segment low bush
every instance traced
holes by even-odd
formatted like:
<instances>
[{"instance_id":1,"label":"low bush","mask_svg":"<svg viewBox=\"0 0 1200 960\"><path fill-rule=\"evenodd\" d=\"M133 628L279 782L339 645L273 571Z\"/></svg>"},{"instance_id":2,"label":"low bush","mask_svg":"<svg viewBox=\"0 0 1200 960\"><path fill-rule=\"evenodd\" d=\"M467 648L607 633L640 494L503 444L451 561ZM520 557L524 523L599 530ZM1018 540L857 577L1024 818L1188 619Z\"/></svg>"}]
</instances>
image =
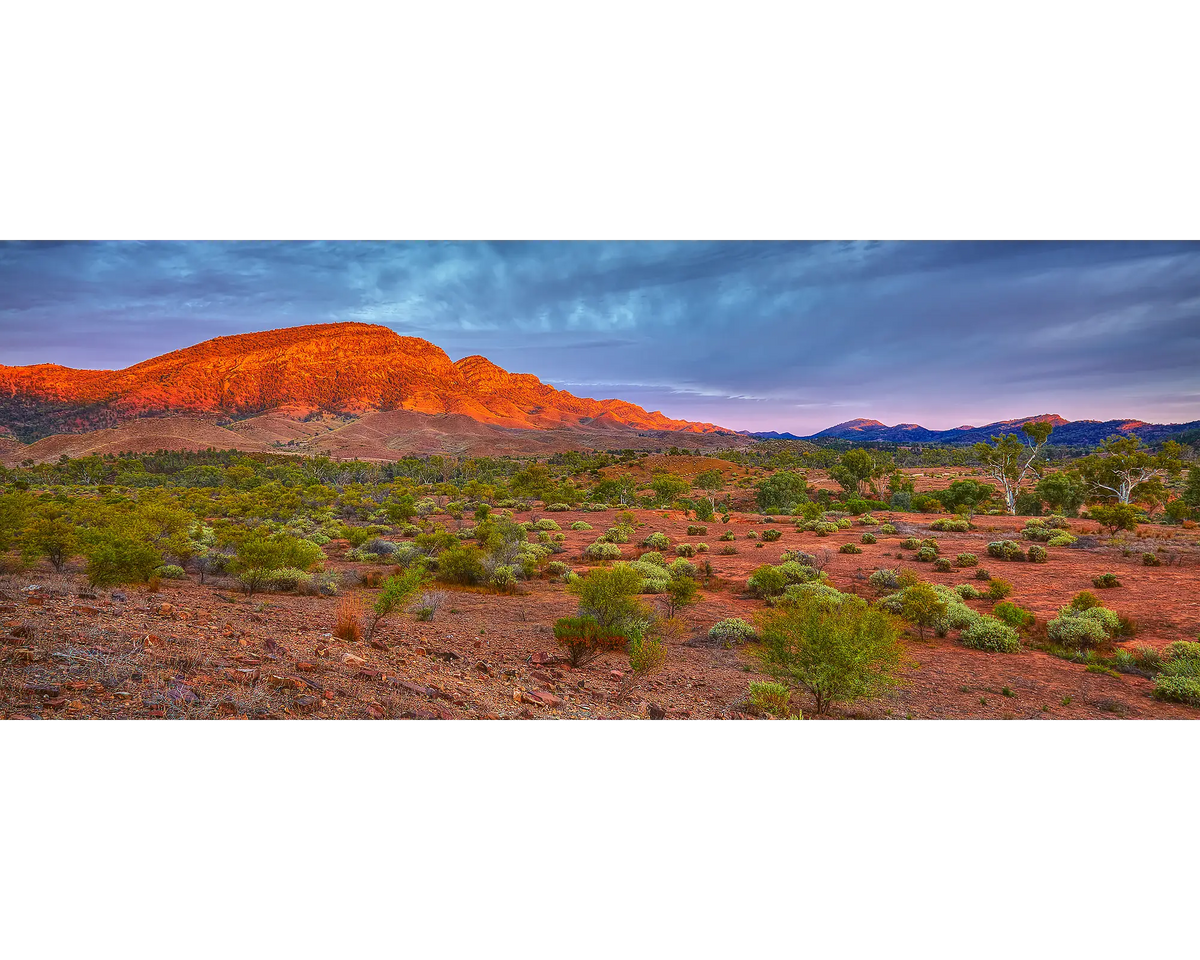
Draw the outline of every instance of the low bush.
<instances>
[{"instance_id":1,"label":"low bush","mask_svg":"<svg viewBox=\"0 0 1200 960\"><path fill-rule=\"evenodd\" d=\"M682 557L694 557L697 551L694 545L685 543L677 545L676 550L677 556Z\"/></svg>"},{"instance_id":2,"label":"low bush","mask_svg":"<svg viewBox=\"0 0 1200 960\"><path fill-rule=\"evenodd\" d=\"M1111 573L1105 573L1097 576L1092 579L1093 586L1097 588L1115 588L1121 585L1119 580L1115 574Z\"/></svg>"},{"instance_id":3,"label":"low bush","mask_svg":"<svg viewBox=\"0 0 1200 960\"><path fill-rule=\"evenodd\" d=\"M762 532L762 542L774 542L779 540L782 535L782 531L778 529L769 529Z\"/></svg>"},{"instance_id":4,"label":"low bush","mask_svg":"<svg viewBox=\"0 0 1200 960\"><path fill-rule=\"evenodd\" d=\"M738 551L736 547L730 544L721 548L719 552L722 555L737 555Z\"/></svg>"},{"instance_id":5,"label":"low bush","mask_svg":"<svg viewBox=\"0 0 1200 960\"><path fill-rule=\"evenodd\" d=\"M687 528L687 536L703 536L707 535L707 527L700 525L689 525Z\"/></svg>"},{"instance_id":6,"label":"low bush","mask_svg":"<svg viewBox=\"0 0 1200 960\"><path fill-rule=\"evenodd\" d=\"M177 580L185 579L186 575L184 570L181 566L174 564L167 564L159 567L155 570L155 575L162 579Z\"/></svg>"},{"instance_id":7,"label":"low bush","mask_svg":"<svg viewBox=\"0 0 1200 960\"><path fill-rule=\"evenodd\" d=\"M934 569L940 572L949 572L952 568L952 564L949 558L943 557L939 557L934 560Z\"/></svg>"},{"instance_id":8,"label":"low bush","mask_svg":"<svg viewBox=\"0 0 1200 960\"><path fill-rule=\"evenodd\" d=\"M978 559L976 555L972 553L959 553L955 559L955 565L959 567L972 567L978 565Z\"/></svg>"},{"instance_id":9,"label":"low bush","mask_svg":"<svg viewBox=\"0 0 1200 960\"><path fill-rule=\"evenodd\" d=\"M990 652L1015 653L1020 651L1020 641L1016 630L993 617L981 615L962 632L961 639L963 644L971 648Z\"/></svg>"},{"instance_id":10,"label":"low bush","mask_svg":"<svg viewBox=\"0 0 1200 960\"><path fill-rule=\"evenodd\" d=\"M877 544L877 538L872 533L864 532L860 538L860 542L869 545Z\"/></svg>"},{"instance_id":11,"label":"low bush","mask_svg":"<svg viewBox=\"0 0 1200 960\"><path fill-rule=\"evenodd\" d=\"M1050 640L1068 647L1081 647L1098 645L1111 638L1119 627L1118 617L1115 612L1099 606L1082 609L1070 606L1061 608L1058 616L1047 623L1047 634Z\"/></svg>"},{"instance_id":12,"label":"low bush","mask_svg":"<svg viewBox=\"0 0 1200 960\"><path fill-rule=\"evenodd\" d=\"M879 590L893 590L898 589L900 585L896 570L887 568L882 568L876 570L869 575L868 582L871 586Z\"/></svg>"},{"instance_id":13,"label":"low bush","mask_svg":"<svg viewBox=\"0 0 1200 960\"><path fill-rule=\"evenodd\" d=\"M590 560L597 561L618 560L622 555L620 547L607 541L598 540L588 546L584 551L584 557Z\"/></svg>"},{"instance_id":14,"label":"low bush","mask_svg":"<svg viewBox=\"0 0 1200 960\"><path fill-rule=\"evenodd\" d=\"M937 548L926 545L922 545L917 551L915 555L915 560L922 562L932 562L937 559L938 555Z\"/></svg>"},{"instance_id":15,"label":"low bush","mask_svg":"<svg viewBox=\"0 0 1200 960\"><path fill-rule=\"evenodd\" d=\"M639 545L659 551L667 550L670 545L669 538L664 534L660 532L652 532Z\"/></svg>"},{"instance_id":16,"label":"low bush","mask_svg":"<svg viewBox=\"0 0 1200 960\"><path fill-rule=\"evenodd\" d=\"M883 523L878 530L879 534L886 535L894 535L897 533L897 529L892 523Z\"/></svg>"},{"instance_id":17,"label":"low bush","mask_svg":"<svg viewBox=\"0 0 1200 960\"><path fill-rule=\"evenodd\" d=\"M961 518L942 518L934 521L930 525L930 529L941 532L966 532L971 529L971 525L968 520Z\"/></svg>"},{"instance_id":18,"label":"low bush","mask_svg":"<svg viewBox=\"0 0 1200 960\"><path fill-rule=\"evenodd\" d=\"M860 554L863 552L860 547L852 543L847 543L839 546L839 552L845 554Z\"/></svg>"},{"instance_id":19,"label":"low bush","mask_svg":"<svg viewBox=\"0 0 1200 960\"><path fill-rule=\"evenodd\" d=\"M582 520L577 520L571 524L570 529L574 531L585 531L593 529L592 525Z\"/></svg>"},{"instance_id":20,"label":"low bush","mask_svg":"<svg viewBox=\"0 0 1200 960\"><path fill-rule=\"evenodd\" d=\"M987 552L989 556L1008 561L1017 561L1025 559L1024 551L1020 545L1014 541L1008 540L990 542L987 546Z\"/></svg>"},{"instance_id":21,"label":"low bush","mask_svg":"<svg viewBox=\"0 0 1200 960\"><path fill-rule=\"evenodd\" d=\"M749 686L749 702L755 710L780 718L787 719L791 717L790 707L791 691L785 684L768 681L750 681Z\"/></svg>"},{"instance_id":22,"label":"low bush","mask_svg":"<svg viewBox=\"0 0 1200 960\"><path fill-rule=\"evenodd\" d=\"M732 530L727 530L719 537L719 541L724 542L733 542L736 538L736 533Z\"/></svg>"},{"instance_id":23,"label":"low bush","mask_svg":"<svg viewBox=\"0 0 1200 960\"><path fill-rule=\"evenodd\" d=\"M985 595L971 584L962 584L954 588L956 593L964 600L970 600L979 599Z\"/></svg>"},{"instance_id":24,"label":"low bush","mask_svg":"<svg viewBox=\"0 0 1200 960\"><path fill-rule=\"evenodd\" d=\"M1035 618L1031 612L1017 604L1006 600L995 605L992 612L995 617L1010 626L1017 629L1029 626L1033 623Z\"/></svg>"},{"instance_id":25,"label":"low bush","mask_svg":"<svg viewBox=\"0 0 1200 960\"><path fill-rule=\"evenodd\" d=\"M1054 547L1067 547L1071 546L1077 542L1077 538L1068 533L1062 532L1058 532L1047 541L1047 546Z\"/></svg>"},{"instance_id":26,"label":"low bush","mask_svg":"<svg viewBox=\"0 0 1200 960\"><path fill-rule=\"evenodd\" d=\"M1089 591L1081 591L1071 600L1070 605L1072 609L1081 611L1101 606L1101 603L1095 595Z\"/></svg>"},{"instance_id":27,"label":"low bush","mask_svg":"<svg viewBox=\"0 0 1200 960\"><path fill-rule=\"evenodd\" d=\"M916 550L921 546L920 541L914 537L908 537L900 541L900 546L905 549Z\"/></svg>"},{"instance_id":28,"label":"low bush","mask_svg":"<svg viewBox=\"0 0 1200 960\"><path fill-rule=\"evenodd\" d=\"M1048 559L1048 552L1045 547L1038 545L1031 545L1027 552L1027 558L1029 562L1036 563L1045 563Z\"/></svg>"},{"instance_id":29,"label":"low bush","mask_svg":"<svg viewBox=\"0 0 1200 960\"><path fill-rule=\"evenodd\" d=\"M553 630L556 641L563 648L572 667L580 667L596 659L604 653L622 648L627 644L627 638L619 632L601 626L594 617L587 616L561 618L555 622Z\"/></svg>"},{"instance_id":30,"label":"low bush","mask_svg":"<svg viewBox=\"0 0 1200 960\"><path fill-rule=\"evenodd\" d=\"M990 600L1002 600L1011 594L1013 587L1009 582L1000 578L993 578L988 581L987 595Z\"/></svg>"},{"instance_id":31,"label":"low bush","mask_svg":"<svg viewBox=\"0 0 1200 960\"><path fill-rule=\"evenodd\" d=\"M1157 567L1162 565L1162 562L1156 553L1146 552L1142 554L1142 563L1146 566L1150 566Z\"/></svg>"},{"instance_id":32,"label":"low bush","mask_svg":"<svg viewBox=\"0 0 1200 960\"><path fill-rule=\"evenodd\" d=\"M709 637L727 647L740 643L754 640L757 635L755 628L747 622L739 618L729 618L715 623L708 631Z\"/></svg>"},{"instance_id":33,"label":"low bush","mask_svg":"<svg viewBox=\"0 0 1200 960\"><path fill-rule=\"evenodd\" d=\"M544 509L548 512L566 512L571 509L569 505L565 503L551 503L546 505Z\"/></svg>"},{"instance_id":34,"label":"low bush","mask_svg":"<svg viewBox=\"0 0 1200 960\"><path fill-rule=\"evenodd\" d=\"M985 581L991 581L991 574L984 568L980 568L975 571L974 577L976 580Z\"/></svg>"},{"instance_id":35,"label":"low bush","mask_svg":"<svg viewBox=\"0 0 1200 960\"><path fill-rule=\"evenodd\" d=\"M783 571L769 564L765 564L756 569L747 581L747 589L753 596L764 599L780 595L787 585L787 579Z\"/></svg>"}]
</instances>

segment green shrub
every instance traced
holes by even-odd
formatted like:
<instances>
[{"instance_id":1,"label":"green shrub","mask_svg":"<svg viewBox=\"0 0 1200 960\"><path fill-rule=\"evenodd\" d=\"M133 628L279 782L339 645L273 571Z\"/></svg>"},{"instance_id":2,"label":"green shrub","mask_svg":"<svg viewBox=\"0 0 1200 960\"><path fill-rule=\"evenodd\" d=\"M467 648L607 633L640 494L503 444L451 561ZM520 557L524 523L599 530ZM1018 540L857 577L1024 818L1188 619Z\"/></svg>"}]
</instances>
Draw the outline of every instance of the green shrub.
<instances>
[{"instance_id":1,"label":"green shrub","mask_svg":"<svg viewBox=\"0 0 1200 960\"><path fill-rule=\"evenodd\" d=\"M596 561L603 561L619 559L622 555L621 548L613 544L603 540L598 540L588 546L584 551L585 558Z\"/></svg>"},{"instance_id":2,"label":"green shrub","mask_svg":"<svg viewBox=\"0 0 1200 960\"><path fill-rule=\"evenodd\" d=\"M776 596L782 593L787 584L786 574L781 570L768 564L764 564L755 570L748 580L747 585L748 592L752 595L759 598L767 598Z\"/></svg>"},{"instance_id":3,"label":"green shrub","mask_svg":"<svg viewBox=\"0 0 1200 960\"><path fill-rule=\"evenodd\" d=\"M932 547L928 545L922 545L917 551L915 555L915 560L922 562L931 562L937 559L938 553L936 547Z\"/></svg>"},{"instance_id":4,"label":"green shrub","mask_svg":"<svg viewBox=\"0 0 1200 960\"><path fill-rule=\"evenodd\" d=\"M1034 616L1029 610L1009 601L1004 601L996 604L992 611L994 616L1013 628L1019 629L1031 625L1034 621Z\"/></svg>"},{"instance_id":5,"label":"green shrub","mask_svg":"<svg viewBox=\"0 0 1200 960\"><path fill-rule=\"evenodd\" d=\"M631 542L631 532L628 527L621 525L617 525L608 529L599 541L615 544L626 544Z\"/></svg>"},{"instance_id":6,"label":"green shrub","mask_svg":"<svg viewBox=\"0 0 1200 960\"><path fill-rule=\"evenodd\" d=\"M1146 566L1152 566L1156 567L1162 565L1161 559L1154 553L1146 552L1142 554L1142 563Z\"/></svg>"},{"instance_id":7,"label":"green shrub","mask_svg":"<svg viewBox=\"0 0 1200 960\"><path fill-rule=\"evenodd\" d=\"M860 547L852 543L847 543L839 546L839 552L845 554L860 554L863 552Z\"/></svg>"},{"instance_id":8,"label":"green shrub","mask_svg":"<svg viewBox=\"0 0 1200 960\"><path fill-rule=\"evenodd\" d=\"M585 531L593 529L592 525L582 520L577 520L571 524L570 529L574 531Z\"/></svg>"},{"instance_id":9,"label":"green shrub","mask_svg":"<svg viewBox=\"0 0 1200 960\"><path fill-rule=\"evenodd\" d=\"M482 552L475 546L461 545L443 551L436 556L437 578L443 582L470 585L480 584L485 576Z\"/></svg>"},{"instance_id":10,"label":"green shrub","mask_svg":"<svg viewBox=\"0 0 1200 960\"><path fill-rule=\"evenodd\" d=\"M549 512L566 512L571 509L569 505L565 503L550 503L545 506L545 510Z\"/></svg>"},{"instance_id":11,"label":"green shrub","mask_svg":"<svg viewBox=\"0 0 1200 960\"><path fill-rule=\"evenodd\" d=\"M694 557L697 551L693 545L685 543L677 545L676 552L679 557Z\"/></svg>"},{"instance_id":12,"label":"green shrub","mask_svg":"<svg viewBox=\"0 0 1200 960\"><path fill-rule=\"evenodd\" d=\"M897 529L892 523L884 523L879 528L879 533L883 535L894 535L897 533Z\"/></svg>"},{"instance_id":13,"label":"green shrub","mask_svg":"<svg viewBox=\"0 0 1200 960\"><path fill-rule=\"evenodd\" d=\"M860 542L869 545L877 544L877 538L872 533L864 532L860 538Z\"/></svg>"},{"instance_id":14,"label":"green shrub","mask_svg":"<svg viewBox=\"0 0 1200 960\"><path fill-rule=\"evenodd\" d=\"M719 642L725 647L729 647L738 643L752 641L756 636L756 630L751 624L739 618L729 618L716 623L709 629L708 636L712 639Z\"/></svg>"},{"instance_id":15,"label":"green shrub","mask_svg":"<svg viewBox=\"0 0 1200 960\"><path fill-rule=\"evenodd\" d=\"M1045 547L1038 545L1033 545L1028 548L1027 557L1028 561L1034 563L1045 563L1048 559L1048 552Z\"/></svg>"},{"instance_id":16,"label":"green shrub","mask_svg":"<svg viewBox=\"0 0 1200 960\"><path fill-rule=\"evenodd\" d=\"M561 561L551 561L546 564L545 573L550 577L554 579L563 579L570 571L569 565Z\"/></svg>"},{"instance_id":17,"label":"green shrub","mask_svg":"<svg viewBox=\"0 0 1200 960\"><path fill-rule=\"evenodd\" d=\"M919 636L923 641L927 627L934 627L945 618L948 612L948 604L938 591L928 583L920 582L907 587L900 595L899 612L904 618L918 627Z\"/></svg>"},{"instance_id":18,"label":"green shrub","mask_svg":"<svg viewBox=\"0 0 1200 960\"><path fill-rule=\"evenodd\" d=\"M733 542L736 538L736 533L732 530L727 530L719 537L719 541L724 542Z\"/></svg>"},{"instance_id":19,"label":"green shrub","mask_svg":"<svg viewBox=\"0 0 1200 960\"><path fill-rule=\"evenodd\" d=\"M686 559L682 558L678 558L667 566L667 572L670 577L683 577L696 578L696 567Z\"/></svg>"},{"instance_id":20,"label":"green shrub","mask_svg":"<svg viewBox=\"0 0 1200 960\"><path fill-rule=\"evenodd\" d=\"M880 568L871 573L868 578L868 583L878 590L895 590L900 586L896 570L888 568Z\"/></svg>"},{"instance_id":21,"label":"green shrub","mask_svg":"<svg viewBox=\"0 0 1200 960\"><path fill-rule=\"evenodd\" d=\"M586 616L560 618L554 625L554 635L556 640L565 650L568 660L573 667L580 667L594 660L606 652L621 649L628 642L626 637L619 632L601 625L594 617Z\"/></svg>"},{"instance_id":22,"label":"green shrub","mask_svg":"<svg viewBox=\"0 0 1200 960\"><path fill-rule=\"evenodd\" d=\"M971 525L968 520L960 518L941 518L930 524L930 529L935 531L956 532L966 532L971 529Z\"/></svg>"},{"instance_id":23,"label":"green shrub","mask_svg":"<svg viewBox=\"0 0 1200 960\"><path fill-rule=\"evenodd\" d=\"M765 542L774 542L779 540L782 535L782 531L775 529L764 530L762 534L762 540Z\"/></svg>"},{"instance_id":24,"label":"green shrub","mask_svg":"<svg viewBox=\"0 0 1200 960\"><path fill-rule=\"evenodd\" d=\"M1195 707L1200 707L1200 672L1192 674L1160 672L1155 679L1155 684L1152 694L1157 700L1179 703Z\"/></svg>"},{"instance_id":25,"label":"green shrub","mask_svg":"<svg viewBox=\"0 0 1200 960\"><path fill-rule=\"evenodd\" d=\"M1105 573L1092 578L1093 587L1100 588L1115 588L1121 585L1119 580L1115 574L1111 573Z\"/></svg>"},{"instance_id":26,"label":"green shrub","mask_svg":"<svg viewBox=\"0 0 1200 960\"><path fill-rule=\"evenodd\" d=\"M920 541L914 537L907 537L900 542L900 546L905 549L917 550L920 546Z\"/></svg>"},{"instance_id":27,"label":"green shrub","mask_svg":"<svg viewBox=\"0 0 1200 960\"><path fill-rule=\"evenodd\" d=\"M541 518L531 524L534 531L557 531L562 529L556 521L551 518Z\"/></svg>"},{"instance_id":28,"label":"green shrub","mask_svg":"<svg viewBox=\"0 0 1200 960\"><path fill-rule=\"evenodd\" d=\"M1047 546L1054 547L1066 547L1070 546L1076 542L1077 538L1068 533L1062 532L1058 532L1047 541Z\"/></svg>"},{"instance_id":29,"label":"green shrub","mask_svg":"<svg viewBox=\"0 0 1200 960\"><path fill-rule=\"evenodd\" d=\"M1024 552L1019 543L1009 540L991 542L987 546L987 552L989 556L1010 561L1025 560Z\"/></svg>"},{"instance_id":30,"label":"green shrub","mask_svg":"<svg viewBox=\"0 0 1200 960\"><path fill-rule=\"evenodd\" d=\"M707 535L707 527L700 525L689 525L687 528L687 536L703 536Z\"/></svg>"},{"instance_id":31,"label":"green shrub","mask_svg":"<svg viewBox=\"0 0 1200 960\"><path fill-rule=\"evenodd\" d=\"M785 684L767 681L750 681L749 686L749 702L759 712L786 719L791 717L790 706L791 691Z\"/></svg>"},{"instance_id":32,"label":"green shrub","mask_svg":"<svg viewBox=\"0 0 1200 960\"><path fill-rule=\"evenodd\" d=\"M1161 657L1164 661L1189 660L1200 662L1200 642L1188 641L1174 641L1162 649Z\"/></svg>"},{"instance_id":33,"label":"green shrub","mask_svg":"<svg viewBox=\"0 0 1200 960\"><path fill-rule=\"evenodd\" d=\"M1075 647L1094 646L1104 642L1114 634L1120 625L1116 613L1103 607L1091 607L1083 610L1068 606L1061 609L1057 617L1047 623L1047 634L1050 640L1065 646Z\"/></svg>"},{"instance_id":34,"label":"green shrub","mask_svg":"<svg viewBox=\"0 0 1200 960\"><path fill-rule=\"evenodd\" d=\"M978 559L974 553L959 553L955 559L955 564L959 567L972 567L978 565Z\"/></svg>"},{"instance_id":35,"label":"green shrub","mask_svg":"<svg viewBox=\"0 0 1200 960\"><path fill-rule=\"evenodd\" d=\"M106 530L95 532L84 540L81 551L87 562L86 573L89 584L93 587L104 588L132 582L145 582L162 563L161 554L150 544L127 534Z\"/></svg>"},{"instance_id":36,"label":"green shrub","mask_svg":"<svg viewBox=\"0 0 1200 960\"><path fill-rule=\"evenodd\" d=\"M1020 652L1020 643L1018 634L1013 628L992 617L980 616L962 632L961 639L963 644L971 648L992 652L1015 653Z\"/></svg>"},{"instance_id":37,"label":"green shrub","mask_svg":"<svg viewBox=\"0 0 1200 960\"><path fill-rule=\"evenodd\" d=\"M158 567L153 574L163 579L176 580L180 580L186 577L185 571L181 566L173 564L168 564Z\"/></svg>"},{"instance_id":38,"label":"green shrub","mask_svg":"<svg viewBox=\"0 0 1200 960\"><path fill-rule=\"evenodd\" d=\"M804 686L814 698L817 715L828 713L833 704L877 696L898 684L906 661L897 625L890 616L853 596L843 595L841 602L829 603L815 596L777 608L761 616L764 667L773 674Z\"/></svg>"},{"instance_id":39,"label":"green shrub","mask_svg":"<svg viewBox=\"0 0 1200 960\"><path fill-rule=\"evenodd\" d=\"M978 568L975 573L974 576L976 580L985 581L991 581L991 574L984 568Z\"/></svg>"},{"instance_id":40,"label":"green shrub","mask_svg":"<svg viewBox=\"0 0 1200 960\"><path fill-rule=\"evenodd\" d=\"M987 595L990 600L1002 600L1011 594L1013 587L1009 582L1000 578L989 579Z\"/></svg>"},{"instance_id":41,"label":"green shrub","mask_svg":"<svg viewBox=\"0 0 1200 960\"><path fill-rule=\"evenodd\" d=\"M862 525L871 526L877 526L881 522L879 521L868 513L858 518L858 523Z\"/></svg>"},{"instance_id":42,"label":"green shrub","mask_svg":"<svg viewBox=\"0 0 1200 960\"><path fill-rule=\"evenodd\" d=\"M949 572L952 568L952 564L949 558L943 557L939 557L934 560L934 569L940 572Z\"/></svg>"},{"instance_id":43,"label":"green shrub","mask_svg":"<svg viewBox=\"0 0 1200 960\"><path fill-rule=\"evenodd\" d=\"M310 583L312 578L308 572L295 568L285 567L270 571L265 585L273 589L286 592L292 590L297 589Z\"/></svg>"},{"instance_id":44,"label":"green shrub","mask_svg":"<svg viewBox=\"0 0 1200 960\"><path fill-rule=\"evenodd\" d=\"M1081 591L1071 600L1070 605L1074 610L1085 610L1095 608L1101 606L1101 603L1095 595L1089 591Z\"/></svg>"},{"instance_id":45,"label":"green shrub","mask_svg":"<svg viewBox=\"0 0 1200 960\"><path fill-rule=\"evenodd\" d=\"M512 565L497 565L490 576L490 584L497 592L506 593L512 592L517 587L518 579Z\"/></svg>"},{"instance_id":46,"label":"green shrub","mask_svg":"<svg viewBox=\"0 0 1200 960\"><path fill-rule=\"evenodd\" d=\"M638 558L640 562L652 564L665 568L667 566L667 562L663 555L656 551L648 551Z\"/></svg>"},{"instance_id":47,"label":"green shrub","mask_svg":"<svg viewBox=\"0 0 1200 960\"><path fill-rule=\"evenodd\" d=\"M629 636L640 635L644 632L646 621L646 612L637 596L641 586L641 578L636 571L625 565L615 565L609 568L594 569L585 576L568 583L567 590L579 598L579 614L594 618L602 628L621 631Z\"/></svg>"},{"instance_id":48,"label":"green shrub","mask_svg":"<svg viewBox=\"0 0 1200 960\"><path fill-rule=\"evenodd\" d=\"M669 538L664 534L660 532L655 532L650 534L641 542L641 546L651 548L658 551L662 551L668 549L670 545Z\"/></svg>"},{"instance_id":49,"label":"green shrub","mask_svg":"<svg viewBox=\"0 0 1200 960\"><path fill-rule=\"evenodd\" d=\"M983 593L970 584L962 584L954 588L956 593L964 600L971 600L983 598Z\"/></svg>"}]
</instances>

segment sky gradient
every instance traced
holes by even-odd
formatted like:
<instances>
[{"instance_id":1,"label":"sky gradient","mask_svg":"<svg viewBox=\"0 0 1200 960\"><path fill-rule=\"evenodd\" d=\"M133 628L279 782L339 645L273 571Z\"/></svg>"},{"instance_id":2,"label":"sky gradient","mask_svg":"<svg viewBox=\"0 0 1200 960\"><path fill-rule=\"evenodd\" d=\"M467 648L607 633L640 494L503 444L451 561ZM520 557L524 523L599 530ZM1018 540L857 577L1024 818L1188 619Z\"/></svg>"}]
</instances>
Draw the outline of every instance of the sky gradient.
<instances>
[{"instance_id":1,"label":"sky gradient","mask_svg":"<svg viewBox=\"0 0 1200 960\"><path fill-rule=\"evenodd\" d=\"M514 372L531 373L576 395L627 400L676 418L710 421L732 428L810 433L857 416L941 429L1050 412L1072 419L1134 418L1162 423L1200 419L1200 243L702 243L420 243L0 242L0 364L58 363L73 367L116 368L221 335L333 321L371 322L430 340L455 359L477 353Z\"/></svg>"}]
</instances>

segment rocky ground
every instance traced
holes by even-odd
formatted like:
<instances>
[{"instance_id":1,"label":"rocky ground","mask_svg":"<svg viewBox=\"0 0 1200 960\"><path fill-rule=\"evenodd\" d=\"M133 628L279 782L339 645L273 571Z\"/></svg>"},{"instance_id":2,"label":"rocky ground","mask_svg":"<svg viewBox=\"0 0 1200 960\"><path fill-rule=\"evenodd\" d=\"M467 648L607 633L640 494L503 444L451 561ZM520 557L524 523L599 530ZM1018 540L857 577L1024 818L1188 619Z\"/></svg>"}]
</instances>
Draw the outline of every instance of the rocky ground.
<instances>
[{"instance_id":1,"label":"rocky ground","mask_svg":"<svg viewBox=\"0 0 1200 960\"><path fill-rule=\"evenodd\" d=\"M915 567L924 578L952 585L970 580L972 569L938 573L897 546L904 535L937 536L944 555L973 551L991 572L1014 583L1013 599L1046 620L1101 572L1115 572L1123 586L1099 592L1104 604L1137 621L1139 634L1126 644L1160 646L1200 634L1200 557L1195 530L1146 527L1127 556L1102 537L1085 549L1053 548L1047 564L1006 563L984 556L987 541L1016 536L1023 518L979 517L974 532L929 534L930 515L888 514L900 531L855 555L837 553L839 544L859 541L861 526L822 539L781 522L782 539L767 545L746 536L771 528L756 517L734 514L729 525L709 522L705 535L687 536L688 520L678 513L638 510L638 539L659 529L675 542L708 543L715 576L683 618L684 628L668 641L669 656L664 671L629 688L622 654L613 653L579 670L561 660L550 628L556 618L575 612L575 602L561 584L543 580L524 583L515 596L451 587L432 622L418 622L408 615L387 622L370 642L344 643L331 636L340 598L283 594L245 596L223 582L166 581L156 593L142 586L90 593L78 568L57 576L48 566L0 577L0 718L300 718L355 719L550 718L747 718L747 681L766 677L752 647L721 649L705 642L709 625L729 616L751 619L764 605L744 594L745 579L758 564L778 561L782 550L830 551L826 569L836 587L872 597L865 577L878 566ZM1200 711L1151 699L1151 680L1135 675L1106 676L1031 648L1010 656L966 649L952 637L908 640L913 666L905 685L887 698L834 710L835 718L1195 718ZM615 512L554 514L567 536L563 558L583 572L582 549L614 522ZM1139 557L1154 535L1169 564L1144 568ZM330 544L328 567L348 573L369 568L338 560L346 544ZM722 555L719 535L736 530L736 555ZM1094 522L1072 521L1073 534L1097 535ZM595 527L590 531L569 531L570 521L583 517ZM798 690L792 701L808 715L811 702ZM374 591L361 587L345 590L369 602ZM622 548L628 558L642 552L632 544Z\"/></svg>"}]
</instances>

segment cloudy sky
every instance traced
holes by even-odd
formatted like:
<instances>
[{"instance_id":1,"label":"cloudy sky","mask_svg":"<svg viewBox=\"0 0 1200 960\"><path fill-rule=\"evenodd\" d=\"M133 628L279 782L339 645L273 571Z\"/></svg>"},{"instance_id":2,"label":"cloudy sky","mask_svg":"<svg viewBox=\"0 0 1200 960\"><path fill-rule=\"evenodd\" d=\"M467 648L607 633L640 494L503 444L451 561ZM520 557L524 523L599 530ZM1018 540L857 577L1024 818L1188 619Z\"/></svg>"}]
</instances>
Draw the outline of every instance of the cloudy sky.
<instances>
[{"instance_id":1,"label":"cloudy sky","mask_svg":"<svg viewBox=\"0 0 1200 960\"><path fill-rule=\"evenodd\" d=\"M1075 419L1135 418L1170 423L1200 418L1200 243L500 243L2 243L0 247L0 365L53 362L76 367L117 368L216 336L293 325L350 320L375 323L437 343L454 359L478 352L511 371L529 373L578 395L623 398L674 417L709 421L733 428L809 433L857 417L943 428L1048 412Z\"/></svg>"}]
</instances>

